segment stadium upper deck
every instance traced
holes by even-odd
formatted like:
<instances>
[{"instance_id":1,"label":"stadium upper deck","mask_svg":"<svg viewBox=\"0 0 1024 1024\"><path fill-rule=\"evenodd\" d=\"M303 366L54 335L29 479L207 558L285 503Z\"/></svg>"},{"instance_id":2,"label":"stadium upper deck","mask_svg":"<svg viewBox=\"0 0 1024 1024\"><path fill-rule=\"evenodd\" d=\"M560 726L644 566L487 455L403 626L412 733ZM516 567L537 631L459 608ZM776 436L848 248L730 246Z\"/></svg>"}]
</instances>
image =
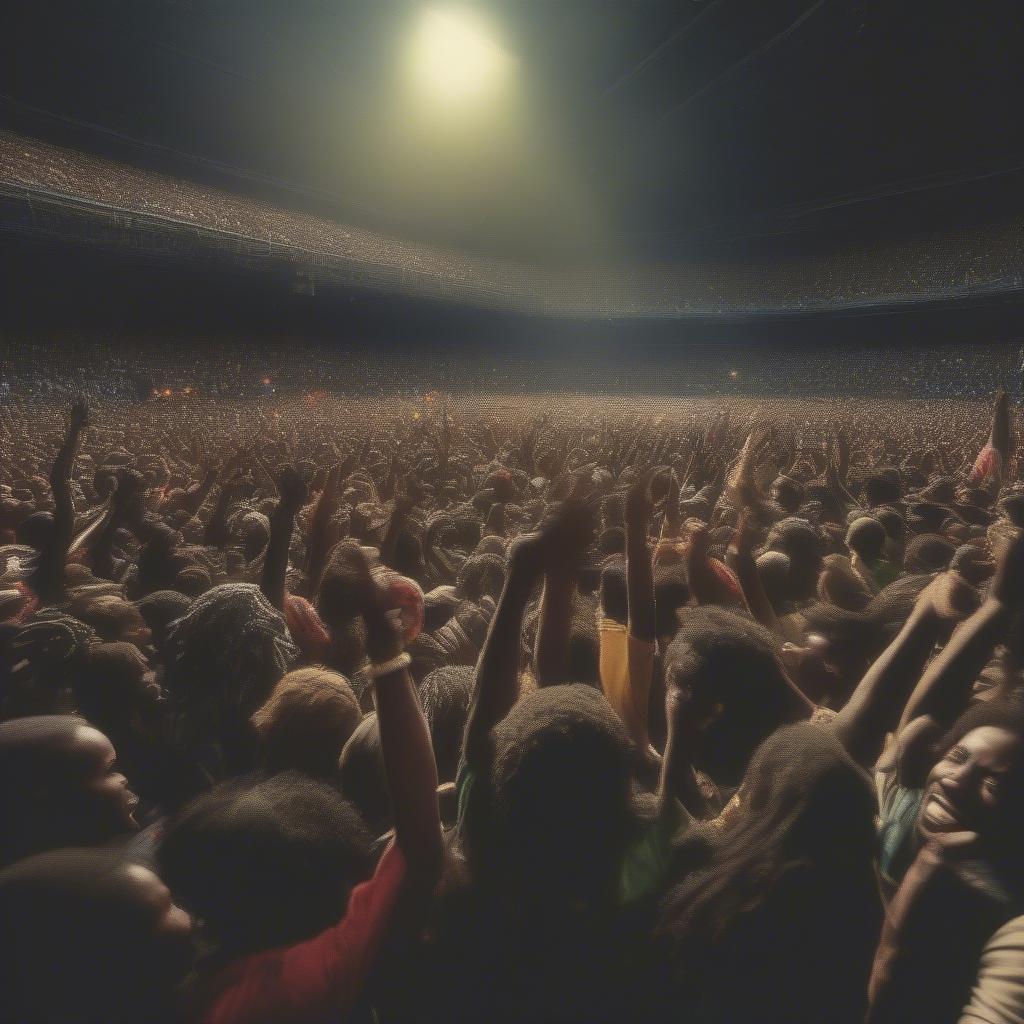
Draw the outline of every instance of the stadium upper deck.
<instances>
[{"instance_id":1,"label":"stadium upper deck","mask_svg":"<svg viewBox=\"0 0 1024 1024\"><path fill-rule=\"evenodd\" d=\"M953 234L940 232L863 249L834 249L799 259L765 264L731 258L676 265L596 265L552 269L421 244L300 211L5 132L0 132L0 229L27 237L67 240L170 258L215 258L256 266L278 265L320 287L353 286L493 308L561 316L717 318L743 318L818 312L871 312L1024 294L1024 217Z\"/></svg>"}]
</instances>

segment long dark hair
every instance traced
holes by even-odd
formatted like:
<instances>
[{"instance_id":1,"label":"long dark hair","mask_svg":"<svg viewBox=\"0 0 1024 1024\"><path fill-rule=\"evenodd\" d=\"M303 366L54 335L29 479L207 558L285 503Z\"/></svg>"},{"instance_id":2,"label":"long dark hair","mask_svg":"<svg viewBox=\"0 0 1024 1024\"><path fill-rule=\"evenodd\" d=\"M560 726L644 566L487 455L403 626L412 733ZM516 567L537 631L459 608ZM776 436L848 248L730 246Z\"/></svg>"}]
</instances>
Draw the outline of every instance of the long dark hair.
<instances>
[{"instance_id":1,"label":"long dark hair","mask_svg":"<svg viewBox=\"0 0 1024 1024\"><path fill-rule=\"evenodd\" d=\"M694 868L662 901L659 931L675 947L704 948L723 939L739 917L759 907L779 881L793 871L805 871L830 880L834 886L873 885L873 869L875 800L868 777L846 753L831 731L806 722L781 728L764 741L754 755L741 788L739 813L718 833L705 826L686 841L679 856Z\"/></svg>"}]
</instances>

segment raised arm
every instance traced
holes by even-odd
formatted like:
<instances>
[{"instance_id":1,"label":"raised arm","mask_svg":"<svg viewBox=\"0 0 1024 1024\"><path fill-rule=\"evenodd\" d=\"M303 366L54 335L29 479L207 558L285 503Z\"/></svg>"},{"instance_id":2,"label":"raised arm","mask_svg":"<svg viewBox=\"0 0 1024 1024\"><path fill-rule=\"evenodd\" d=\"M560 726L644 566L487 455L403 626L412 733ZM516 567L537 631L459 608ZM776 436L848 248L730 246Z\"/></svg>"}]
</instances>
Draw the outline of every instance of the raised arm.
<instances>
[{"instance_id":1,"label":"raised arm","mask_svg":"<svg viewBox=\"0 0 1024 1024\"><path fill-rule=\"evenodd\" d=\"M386 566L393 567L397 545L398 537L404 525L409 512L413 506L413 500L404 493L395 494L392 510L380 550L380 560Z\"/></svg>"},{"instance_id":2,"label":"raised arm","mask_svg":"<svg viewBox=\"0 0 1024 1024\"><path fill-rule=\"evenodd\" d=\"M366 626L366 648L370 659L385 775L391 799L396 840L403 853L411 877L426 889L432 886L440 871L443 857L443 846L437 796L437 771L429 732L414 682L408 670L409 659L399 632L393 624L381 590L373 581L365 557L356 549L352 557L360 560L361 570L360 590L362 615Z\"/></svg>"},{"instance_id":3,"label":"raised arm","mask_svg":"<svg viewBox=\"0 0 1024 1024\"><path fill-rule=\"evenodd\" d=\"M626 543L626 634L603 621L599 631L601 684L606 697L622 718L638 753L640 768L645 771L656 764L657 757L650 745L648 724L656 645L656 605L651 554L648 543L648 527L656 496L667 490L667 506L678 508L678 487L673 473L656 467L644 474L628 491L624 508Z\"/></svg>"},{"instance_id":4,"label":"raised arm","mask_svg":"<svg viewBox=\"0 0 1024 1024\"><path fill-rule=\"evenodd\" d=\"M188 488L184 494L176 500L165 503L164 512L177 510L188 511L193 517L200 508L211 490L218 477L217 468L209 467L204 474L202 479Z\"/></svg>"},{"instance_id":5,"label":"raised arm","mask_svg":"<svg viewBox=\"0 0 1024 1024\"><path fill-rule=\"evenodd\" d=\"M117 473L116 488L110 500L110 508L90 550L90 558L92 570L96 575L106 579L114 580L117 576L113 558L113 545L116 532L124 522L141 517L141 508L132 513L128 506L134 502L137 506L140 498L142 478L138 472L124 467Z\"/></svg>"},{"instance_id":6,"label":"raised arm","mask_svg":"<svg viewBox=\"0 0 1024 1024\"><path fill-rule=\"evenodd\" d=\"M680 494L680 482L675 472L670 472L669 482L665 505L664 519L662 524L661 539L666 540L678 538L682 526L679 506Z\"/></svg>"},{"instance_id":7,"label":"raised arm","mask_svg":"<svg viewBox=\"0 0 1024 1024\"><path fill-rule=\"evenodd\" d=\"M295 518L308 496L305 484L295 469L290 466L284 466L279 470L278 489L281 497L270 519L270 535L261 577L261 590L273 606L283 612L285 600L287 565Z\"/></svg>"},{"instance_id":8,"label":"raised arm","mask_svg":"<svg viewBox=\"0 0 1024 1024\"><path fill-rule=\"evenodd\" d=\"M968 484L972 486L978 485L992 477L999 479L1005 476L1009 469L1009 463L1013 456L1015 447L1008 396L1003 388L997 393L989 439L978 456L968 476Z\"/></svg>"},{"instance_id":9,"label":"raised arm","mask_svg":"<svg viewBox=\"0 0 1024 1024\"><path fill-rule=\"evenodd\" d=\"M1004 389L1000 389L997 395L993 415L993 420L990 437L991 446L998 451L1004 460L1004 464L1014 455L1014 441L1008 395Z\"/></svg>"},{"instance_id":10,"label":"raised arm","mask_svg":"<svg viewBox=\"0 0 1024 1024\"><path fill-rule=\"evenodd\" d=\"M329 524L337 508L337 493L342 471L340 463L331 467L314 509L310 526L308 540L307 578L309 593L316 594L326 562L330 545L328 530Z\"/></svg>"},{"instance_id":11,"label":"raised arm","mask_svg":"<svg viewBox=\"0 0 1024 1024\"><path fill-rule=\"evenodd\" d=\"M229 537L229 532L227 520L230 504L235 492L236 482L234 478L222 477L221 489L209 520L204 530L203 539L203 545L221 548L227 544Z\"/></svg>"},{"instance_id":12,"label":"raised arm","mask_svg":"<svg viewBox=\"0 0 1024 1024\"><path fill-rule=\"evenodd\" d=\"M626 542L626 578L629 634L641 640L653 642L655 638L655 597L651 556L648 544L648 526L653 507L655 483L667 483L665 470L657 468L647 472L631 486L627 494L624 511Z\"/></svg>"},{"instance_id":13,"label":"raised arm","mask_svg":"<svg viewBox=\"0 0 1024 1024\"><path fill-rule=\"evenodd\" d=\"M910 616L900 632L870 667L833 723L833 728L843 745L853 758L866 767L874 765L881 752L886 734L895 728L904 707L940 634L942 623L926 590L919 598Z\"/></svg>"},{"instance_id":14,"label":"raised arm","mask_svg":"<svg viewBox=\"0 0 1024 1024\"><path fill-rule=\"evenodd\" d=\"M780 633L778 620L773 607L765 592L752 551L757 532L752 517L745 509L741 515L735 531L726 552L727 564L737 576L747 605L755 619L767 628L776 633Z\"/></svg>"},{"instance_id":15,"label":"raised arm","mask_svg":"<svg viewBox=\"0 0 1024 1024\"><path fill-rule=\"evenodd\" d=\"M62 596L67 553L73 539L74 525L74 511L70 488L70 478L81 435L88 424L88 405L82 398L71 408L64 441L55 459L49 478L55 506L51 533L39 556L30 584L44 603L52 603Z\"/></svg>"},{"instance_id":16,"label":"raised arm","mask_svg":"<svg viewBox=\"0 0 1024 1024\"><path fill-rule=\"evenodd\" d=\"M593 535L593 518L585 505L568 499L544 528L545 579L535 649L535 673L539 687L567 682L565 674L572 614L572 605L576 587L575 575Z\"/></svg>"},{"instance_id":17,"label":"raised arm","mask_svg":"<svg viewBox=\"0 0 1024 1024\"><path fill-rule=\"evenodd\" d=\"M928 667L910 696L900 722L901 729L918 716L927 715L947 728L965 707L975 680L990 658L994 647L1006 633L1013 615L1024 605L1024 535L1018 532L1003 552L988 598L954 634L944 648Z\"/></svg>"},{"instance_id":18,"label":"raised arm","mask_svg":"<svg viewBox=\"0 0 1024 1024\"><path fill-rule=\"evenodd\" d=\"M544 558L542 534L534 533L517 538L511 546L507 575L476 666L474 686L466 726L463 753L464 760L471 765L486 764L490 731L509 711L517 699L519 690L518 675L520 660L523 617L531 592L543 572Z\"/></svg>"}]
</instances>

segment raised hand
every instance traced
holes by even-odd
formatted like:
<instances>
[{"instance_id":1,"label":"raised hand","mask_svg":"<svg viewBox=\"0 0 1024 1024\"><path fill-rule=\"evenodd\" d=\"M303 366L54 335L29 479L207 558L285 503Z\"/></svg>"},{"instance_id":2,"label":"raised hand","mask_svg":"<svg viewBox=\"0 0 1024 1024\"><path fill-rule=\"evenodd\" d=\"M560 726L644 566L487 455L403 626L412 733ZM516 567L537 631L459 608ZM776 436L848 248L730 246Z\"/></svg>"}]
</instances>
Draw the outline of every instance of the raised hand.
<instances>
[{"instance_id":1,"label":"raised hand","mask_svg":"<svg viewBox=\"0 0 1024 1024\"><path fill-rule=\"evenodd\" d=\"M72 406L69 416L69 426L73 429L83 429L89 425L89 406L87 401L84 396L78 398Z\"/></svg>"},{"instance_id":2,"label":"raised hand","mask_svg":"<svg viewBox=\"0 0 1024 1024\"><path fill-rule=\"evenodd\" d=\"M145 517L143 503L145 493L143 476L138 471L122 466L117 473L115 490L112 499L112 508L116 519L137 529L143 522Z\"/></svg>"},{"instance_id":3,"label":"raised hand","mask_svg":"<svg viewBox=\"0 0 1024 1024\"><path fill-rule=\"evenodd\" d=\"M993 598L1012 608L1019 608L1024 602L1024 532L1016 531L999 558L990 593Z\"/></svg>"},{"instance_id":4,"label":"raised hand","mask_svg":"<svg viewBox=\"0 0 1024 1024\"><path fill-rule=\"evenodd\" d=\"M850 448L848 438L845 429L840 423L834 427L836 458L835 470L841 482L845 481L850 459Z\"/></svg>"},{"instance_id":5,"label":"raised hand","mask_svg":"<svg viewBox=\"0 0 1024 1024\"><path fill-rule=\"evenodd\" d=\"M337 466L337 477L339 481L345 480L358 466L359 455L352 453L348 453Z\"/></svg>"},{"instance_id":6,"label":"raised hand","mask_svg":"<svg viewBox=\"0 0 1024 1024\"><path fill-rule=\"evenodd\" d=\"M353 544L345 547L345 558L356 604L366 624L366 650L372 661L383 662L395 657L404 647L400 630L395 617L389 614L386 590L374 577L373 564L366 551L357 545Z\"/></svg>"},{"instance_id":7,"label":"raised hand","mask_svg":"<svg viewBox=\"0 0 1024 1024\"><path fill-rule=\"evenodd\" d=\"M558 575L570 574L575 570L592 540L594 531L594 515L588 504L578 501L568 500L550 508L538 530L515 539L509 549L510 571L521 577L535 578L543 573Z\"/></svg>"},{"instance_id":8,"label":"raised hand","mask_svg":"<svg viewBox=\"0 0 1024 1024\"><path fill-rule=\"evenodd\" d=\"M680 489L680 483L675 471L670 471L668 489L666 497L663 533L663 537L677 537L679 533L681 522L679 507Z\"/></svg>"},{"instance_id":9,"label":"raised hand","mask_svg":"<svg viewBox=\"0 0 1024 1024\"><path fill-rule=\"evenodd\" d=\"M280 495L280 501L289 511L296 512L302 508L308 499L308 489L300 474L293 466L286 464L278 469L277 484Z\"/></svg>"},{"instance_id":10,"label":"raised hand","mask_svg":"<svg viewBox=\"0 0 1024 1024\"><path fill-rule=\"evenodd\" d=\"M939 575L919 594L916 605L919 609L925 609L941 619L954 622L962 619L973 613L979 604L977 592L958 572L950 571Z\"/></svg>"},{"instance_id":11,"label":"raised hand","mask_svg":"<svg viewBox=\"0 0 1024 1024\"><path fill-rule=\"evenodd\" d=\"M727 549L727 564L734 568L752 557L752 549L757 543L759 532L754 517L747 508L741 512L738 522Z\"/></svg>"},{"instance_id":12,"label":"raised hand","mask_svg":"<svg viewBox=\"0 0 1024 1024\"><path fill-rule=\"evenodd\" d=\"M625 505L625 519L628 526L646 529L655 503L667 494L671 486L671 470L664 466L657 466L643 473L630 487L627 493Z\"/></svg>"}]
</instances>

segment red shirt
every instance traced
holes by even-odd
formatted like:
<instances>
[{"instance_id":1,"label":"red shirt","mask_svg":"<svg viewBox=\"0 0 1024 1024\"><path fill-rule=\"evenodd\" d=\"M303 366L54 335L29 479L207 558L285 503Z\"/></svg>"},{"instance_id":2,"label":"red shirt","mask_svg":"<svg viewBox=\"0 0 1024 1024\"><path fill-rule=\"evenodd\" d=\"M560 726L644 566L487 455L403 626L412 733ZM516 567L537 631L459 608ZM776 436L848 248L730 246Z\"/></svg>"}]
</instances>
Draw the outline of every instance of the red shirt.
<instances>
[{"instance_id":1,"label":"red shirt","mask_svg":"<svg viewBox=\"0 0 1024 1024\"><path fill-rule=\"evenodd\" d=\"M200 1017L204 1024L296 1024L342 1020L352 1011L393 920L407 867L400 849L393 841L383 854L371 879L353 888L344 918L319 935L292 946L262 951L233 961L216 975L208 991Z\"/></svg>"}]
</instances>

